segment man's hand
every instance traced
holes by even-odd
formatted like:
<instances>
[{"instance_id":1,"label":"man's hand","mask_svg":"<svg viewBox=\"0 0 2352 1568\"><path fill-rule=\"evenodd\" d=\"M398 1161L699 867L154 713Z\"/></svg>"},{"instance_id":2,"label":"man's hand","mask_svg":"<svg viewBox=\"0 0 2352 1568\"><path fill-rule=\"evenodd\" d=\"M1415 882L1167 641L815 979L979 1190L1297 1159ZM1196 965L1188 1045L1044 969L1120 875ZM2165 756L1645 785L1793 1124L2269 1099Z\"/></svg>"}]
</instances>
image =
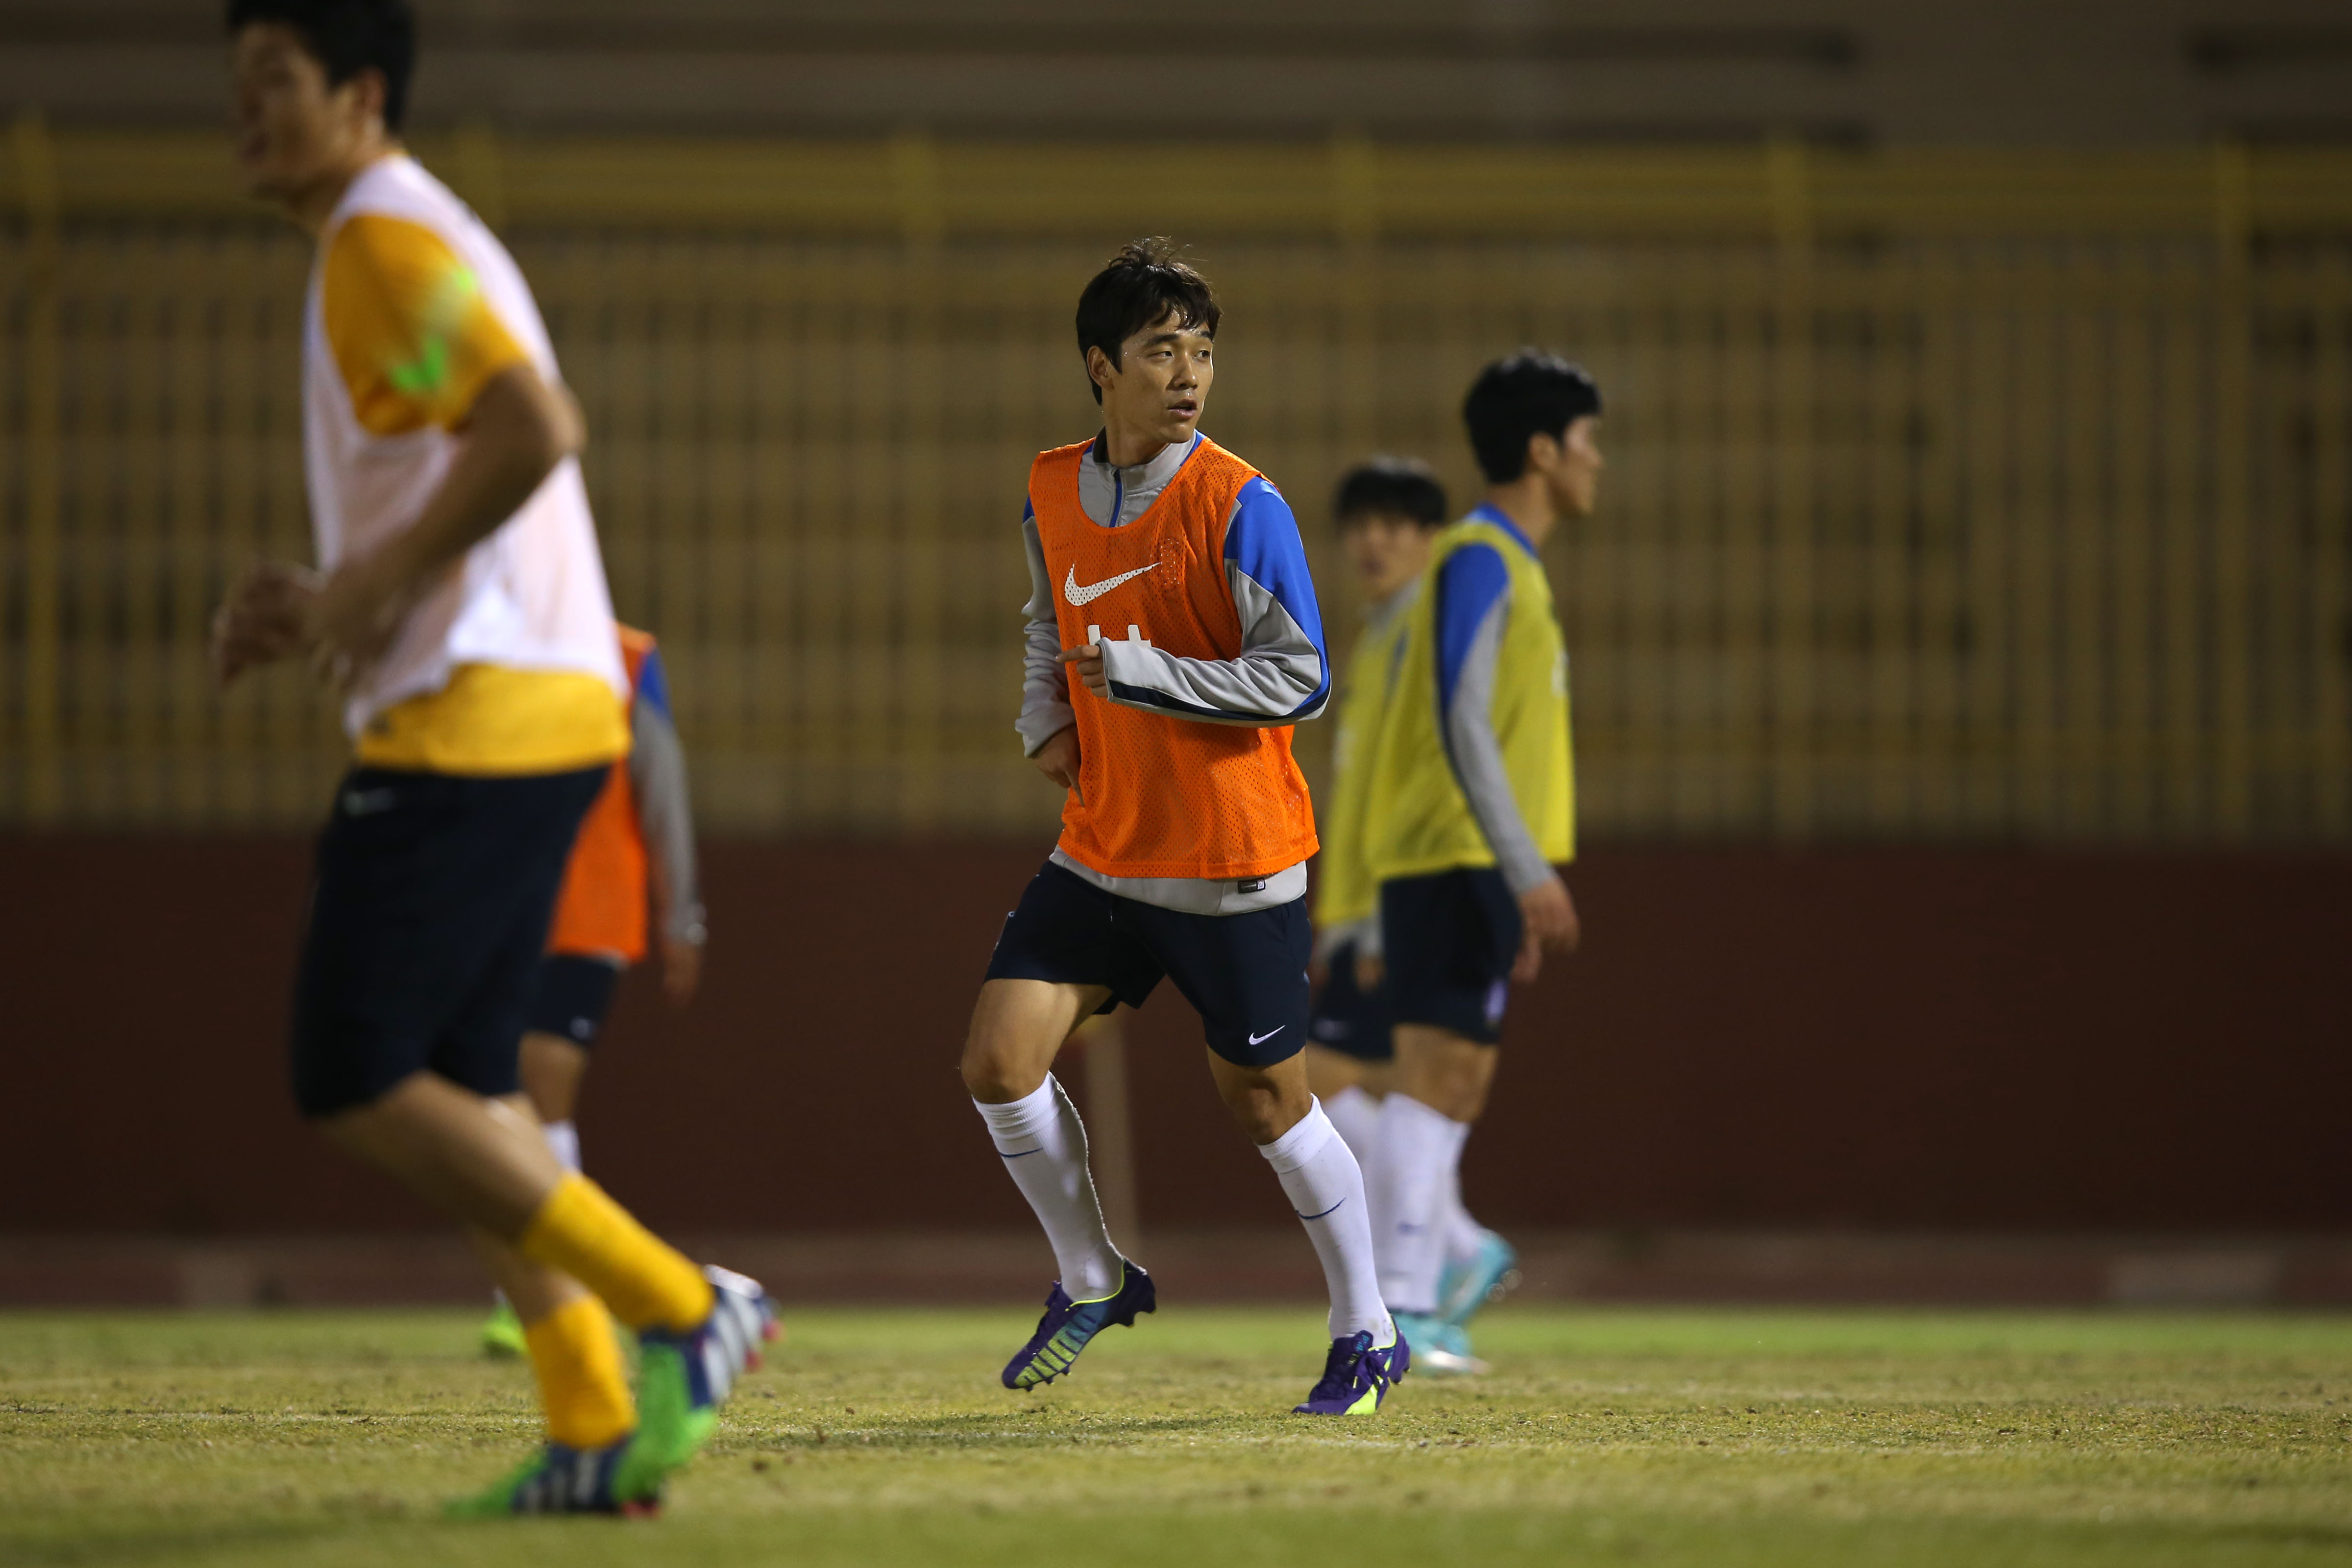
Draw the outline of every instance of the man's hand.
<instances>
[{"instance_id":1,"label":"man's hand","mask_svg":"<svg viewBox=\"0 0 2352 1568\"><path fill-rule=\"evenodd\" d=\"M341 566L318 592L310 606L308 640L312 649L314 668L337 689L350 686L387 647L425 586L405 564L398 539L373 553Z\"/></svg>"},{"instance_id":2,"label":"man's hand","mask_svg":"<svg viewBox=\"0 0 2352 1568\"><path fill-rule=\"evenodd\" d=\"M1060 657L1063 662L1072 666L1075 673L1089 690L1108 700L1110 695L1102 648L1097 643L1062 650Z\"/></svg>"},{"instance_id":3,"label":"man's hand","mask_svg":"<svg viewBox=\"0 0 2352 1568\"><path fill-rule=\"evenodd\" d=\"M207 652L216 681L225 689L246 670L281 660L305 646L312 606L322 586L317 573L288 563L266 562L254 565L238 580L214 616Z\"/></svg>"},{"instance_id":4,"label":"man's hand","mask_svg":"<svg viewBox=\"0 0 2352 1568\"><path fill-rule=\"evenodd\" d=\"M691 1003L698 990L703 961L703 949L700 944L666 934L660 940L662 983L666 996L673 1007L683 1008Z\"/></svg>"},{"instance_id":5,"label":"man's hand","mask_svg":"<svg viewBox=\"0 0 2352 1568\"><path fill-rule=\"evenodd\" d=\"M1564 955L1575 952L1580 939L1580 922L1564 882L1556 875L1519 896L1524 937L1510 978L1522 984L1532 981L1538 975L1546 951L1555 951Z\"/></svg>"},{"instance_id":6,"label":"man's hand","mask_svg":"<svg viewBox=\"0 0 2352 1568\"><path fill-rule=\"evenodd\" d=\"M1034 754L1032 760L1045 776L1077 797L1081 805L1086 804L1080 778L1080 752L1076 728L1075 723L1056 732Z\"/></svg>"}]
</instances>

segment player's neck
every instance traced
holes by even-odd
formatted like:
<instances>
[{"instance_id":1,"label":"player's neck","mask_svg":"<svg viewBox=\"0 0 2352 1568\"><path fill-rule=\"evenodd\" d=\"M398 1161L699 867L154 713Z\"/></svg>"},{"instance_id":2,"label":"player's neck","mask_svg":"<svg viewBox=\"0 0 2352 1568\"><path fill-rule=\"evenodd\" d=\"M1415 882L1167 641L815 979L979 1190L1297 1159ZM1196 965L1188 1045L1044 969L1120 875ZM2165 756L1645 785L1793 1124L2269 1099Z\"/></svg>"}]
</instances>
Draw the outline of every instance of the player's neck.
<instances>
[{"instance_id":1,"label":"player's neck","mask_svg":"<svg viewBox=\"0 0 2352 1568\"><path fill-rule=\"evenodd\" d=\"M1519 479L1489 487L1484 502L1507 515L1533 546L1539 550L1559 521L1549 486L1541 474L1531 471Z\"/></svg>"},{"instance_id":2,"label":"player's neck","mask_svg":"<svg viewBox=\"0 0 2352 1568\"><path fill-rule=\"evenodd\" d=\"M285 196L280 205L296 224L314 237L319 236L354 180L375 163L404 150L397 139L386 135L366 139L349 157L337 163L314 180Z\"/></svg>"},{"instance_id":3,"label":"player's neck","mask_svg":"<svg viewBox=\"0 0 2352 1568\"><path fill-rule=\"evenodd\" d=\"M1105 456L1115 468L1127 468L1149 463L1173 446L1149 432L1124 426L1117 418L1106 417L1103 437Z\"/></svg>"}]
</instances>

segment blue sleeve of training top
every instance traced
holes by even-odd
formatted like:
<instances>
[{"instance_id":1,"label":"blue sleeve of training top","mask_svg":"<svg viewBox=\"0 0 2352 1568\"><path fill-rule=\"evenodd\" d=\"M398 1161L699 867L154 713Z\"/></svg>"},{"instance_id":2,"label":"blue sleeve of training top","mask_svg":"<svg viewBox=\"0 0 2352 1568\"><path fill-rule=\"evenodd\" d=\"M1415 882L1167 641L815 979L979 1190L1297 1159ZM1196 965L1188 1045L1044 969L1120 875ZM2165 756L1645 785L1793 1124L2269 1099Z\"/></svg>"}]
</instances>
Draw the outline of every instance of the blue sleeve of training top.
<instances>
[{"instance_id":1,"label":"blue sleeve of training top","mask_svg":"<svg viewBox=\"0 0 2352 1568\"><path fill-rule=\"evenodd\" d=\"M1295 719L1321 710L1331 690L1328 649L1316 592L1298 527L1288 503L1267 479L1255 478L1241 490L1226 534L1225 557L1244 623L1256 636L1244 638L1255 647L1280 646L1289 652L1310 648L1318 668L1317 688L1291 711ZM1261 629L1275 606L1288 616L1289 626ZM1254 603L1250 584L1272 603L1269 606Z\"/></svg>"},{"instance_id":2,"label":"blue sleeve of training top","mask_svg":"<svg viewBox=\"0 0 2352 1568\"><path fill-rule=\"evenodd\" d=\"M637 699L649 704L666 718L674 718L671 701L667 684L666 671L657 647L649 651L639 668L635 695Z\"/></svg>"},{"instance_id":3,"label":"blue sleeve of training top","mask_svg":"<svg viewBox=\"0 0 2352 1568\"><path fill-rule=\"evenodd\" d=\"M1493 607L1509 592L1509 574L1500 552L1488 544L1467 544L1449 556L1438 573L1435 604L1440 731L1446 730L1475 641Z\"/></svg>"},{"instance_id":4,"label":"blue sleeve of training top","mask_svg":"<svg viewBox=\"0 0 2352 1568\"><path fill-rule=\"evenodd\" d=\"M1263 727L1286 726L1316 717L1328 701L1330 679L1318 602L1295 518L1277 489L1260 478L1239 491L1227 520L1223 566L1242 636L1239 657L1224 659L1185 659L1134 639L1105 638L1100 644L1112 702L1204 721Z\"/></svg>"}]
</instances>

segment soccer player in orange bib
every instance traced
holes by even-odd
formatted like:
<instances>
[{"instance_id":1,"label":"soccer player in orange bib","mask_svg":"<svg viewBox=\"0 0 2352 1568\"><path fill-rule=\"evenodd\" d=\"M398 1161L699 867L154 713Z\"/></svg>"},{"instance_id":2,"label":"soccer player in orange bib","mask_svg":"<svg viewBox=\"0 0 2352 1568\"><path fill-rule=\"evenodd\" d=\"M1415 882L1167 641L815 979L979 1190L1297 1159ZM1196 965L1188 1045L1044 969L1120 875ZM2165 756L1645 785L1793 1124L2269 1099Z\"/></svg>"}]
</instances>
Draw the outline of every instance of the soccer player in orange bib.
<instances>
[{"instance_id":1,"label":"soccer player in orange bib","mask_svg":"<svg viewBox=\"0 0 2352 1568\"><path fill-rule=\"evenodd\" d=\"M615 629L629 686L630 755L612 766L573 842L545 952L539 964L520 1044L520 1074L551 1152L568 1171L583 1169L575 1114L581 1085L622 974L653 948L659 951L663 988L675 1006L690 1003L698 984L706 926L698 885L693 827L684 753L673 718L665 666L653 635L624 625ZM504 1298L482 1331L485 1348L495 1354L523 1354L528 1348L520 1321Z\"/></svg>"},{"instance_id":2,"label":"soccer player in orange bib","mask_svg":"<svg viewBox=\"0 0 2352 1568\"><path fill-rule=\"evenodd\" d=\"M1236 1122L1273 1166L1323 1262L1331 1298L1326 1371L1297 1412L1347 1415L1374 1412L1410 1359L1380 1298L1360 1168L1308 1088L1303 1058L1309 1016L1307 862L1318 847L1309 795L1291 752L1290 727L1322 711L1330 688L1320 616L1297 521L1265 478L1200 434L1221 310L1207 282L1159 239L1129 245L1084 289L1076 311L1077 342L1104 423L1093 439L1039 455L1032 467L1024 530L1032 579L1020 735L1040 770L1067 791L1060 841L1008 919L987 971L961 1062L965 1082L1008 1170L1046 1231L1060 1269L1035 1334L1003 1372L1006 1387L1031 1388L1063 1374L1096 1332L1155 1309L1153 1281L1112 1245L1095 1194L1080 1117L1049 1069L1062 1044L1088 1015L1141 1003L1166 976L1202 1016L1213 1079Z\"/></svg>"}]
</instances>

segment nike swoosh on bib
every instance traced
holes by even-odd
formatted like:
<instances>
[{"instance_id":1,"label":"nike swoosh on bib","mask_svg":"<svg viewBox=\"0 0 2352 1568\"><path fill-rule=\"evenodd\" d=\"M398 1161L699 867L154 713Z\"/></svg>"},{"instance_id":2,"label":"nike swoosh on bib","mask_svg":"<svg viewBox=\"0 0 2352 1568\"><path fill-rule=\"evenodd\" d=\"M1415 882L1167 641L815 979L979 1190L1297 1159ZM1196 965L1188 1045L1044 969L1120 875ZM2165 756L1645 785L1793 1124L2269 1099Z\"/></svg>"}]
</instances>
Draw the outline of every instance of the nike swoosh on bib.
<instances>
[{"instance_id":1,"label":"nike swoosh on bib","mask_svg":"<svg viewBox=\"0 0 2352 1568\"><path fill-rule=\"evenodd\" d=\"M1074 607L1082 606L1128 581L1150 572L1157 565L1157 562L1090 585L1079 585L1076 579L1074 563L1067 572L1063 587L1066 602Z\"/></svg>"}]
</instances>

